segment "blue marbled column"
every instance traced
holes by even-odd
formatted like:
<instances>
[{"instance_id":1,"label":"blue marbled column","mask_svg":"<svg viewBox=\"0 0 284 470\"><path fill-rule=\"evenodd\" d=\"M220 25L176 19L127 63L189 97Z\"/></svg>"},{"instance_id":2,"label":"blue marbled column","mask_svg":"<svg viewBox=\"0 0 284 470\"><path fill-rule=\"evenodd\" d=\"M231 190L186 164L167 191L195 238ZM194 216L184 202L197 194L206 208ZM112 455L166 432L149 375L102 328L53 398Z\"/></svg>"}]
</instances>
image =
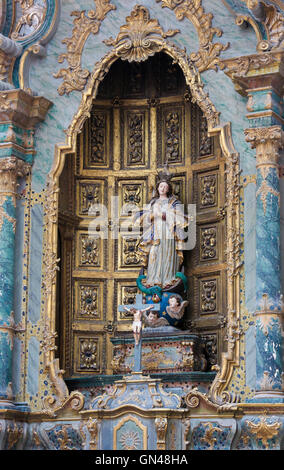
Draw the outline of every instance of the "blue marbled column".
<instances>
[{"instance_id":1,"label":"blue marbled column","mask_svg":"<svg viewBox=\"0 0 284 470\"><path fill-rule=\"evenodd\" d=\"M5 399L9 398L8 386L12 381L12 349L11 326L11 312L13 312L14 282L14 250L15 234L14 230L15 224L15 202L11 196L1 196L0 219L1 228L0 233L0 318L0 399Z\"/></svg>"},{"instance_id":2,"label":"blue marbled column","mask_svg":"<svg viewBox=\"0 0 284 470\"><path fill-rule=\"evenodd\" d=\"M256 163L257 171L256 194L256 315L256 393L254 401L261 402L284 402L284 395L282 389L282 374L283 370L282 349L282 324L283 306L281 293L280 238L280 195L279 184L278 151L281 142L282 134L280 126L274 126L269 128L257 129L249 129L249 138L256 150Z\"/></svg>"},{"instance_id":3,"label":"blue marbled column","mask_svg":"<svg viewBox=\"0 0 284 470\"><path fill-rule=\"evenodd\" d=\"M13 407L12 366L12 359L14 335L15 331L14 312L14 267L15 245L16 211L16 189L17 179L26 164L14 157L5 159L0 159L0 408Z\"/></svg>"}]
</instances>

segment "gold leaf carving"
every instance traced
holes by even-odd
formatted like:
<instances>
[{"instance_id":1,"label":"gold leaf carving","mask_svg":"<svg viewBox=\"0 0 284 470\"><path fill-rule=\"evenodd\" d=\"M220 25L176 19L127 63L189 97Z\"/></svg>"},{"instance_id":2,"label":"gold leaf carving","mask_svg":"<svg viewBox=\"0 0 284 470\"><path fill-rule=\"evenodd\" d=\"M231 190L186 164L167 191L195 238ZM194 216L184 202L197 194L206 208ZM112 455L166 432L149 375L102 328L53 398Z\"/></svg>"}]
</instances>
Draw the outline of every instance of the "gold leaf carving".
<instances>
[{"instance_id":1,"label":"gold leaf carving","mask_svg":"<svg viewBox=\"0 0 284 470\"><path fill-rule=\"evenodd\" d=\"M201 438L201 442L202 441L208 444L209 446L208 450L213 450L214 446L214 445L217 441L217 438L215 437L216 433L221 433L223 432L223 428L220 427L215 425L215 423L208 422L203 424L208 428L205 431L204 437Z\"/></svg>"},{"instance_id":2,"label":"gold leaf carving","mask_svg":"<svg viewBox=\"0 0 284 470\"><path fill-rule=\"evenodd\" d=\"M103 42L107 45L115 47L117 56L124 60L140 62L147 60L149 56L153 56L156 52L160 52L165 38L174 35L180 31L178 29L165 32L163 30L156 19L150 19L149 11L144 6L136 5L131 13L131 15L126 17L126 24L122 26L116 39L111 38Z\"/></svg>"},{"instance_id":3,"label":"gold leaf carving","mask_svg":"<svg viewBox=\"0 0 284 470\"><path fill-rule=\"evenodd\" d=\"M267 422L265 417L262 417L260 421L261 422L255 423L251 421L247 421L247 425L251 432L256 435L257 438L261 440L263 444L266 449L269 448L269 444L268 440L269 440L278 435L278 432L281 426L280 422L269 423Z\"/></svg>"},{"instance_id":4,"label":"gold leaf carving","mask_svg":"<svg viewBox=\"0 0 284 470\"><path fill-rule=\"evenodd\" d=\"M219 43L213 43L213 39L215 35L219 37L222 35L222 31L218 28L213 28L212 25L213 13L205 13L204 9L202 6L202 0L156 0L157 4L162 1L162 7L166 7L174 11L178 20L181 20L185 17L191 21L197 30L200 46L198 52L190 54L190 58L195 64L199 71L202 72L208 69L212 69L216 70L219 66L222 70L224 67L219 58L220 53L229 47L229 43L225 44Z\"/></svg>"},{"instance_id":5,"label":"gold leaf carving","mask_svg":"<svg viewBox=\"0 0 284 470\"><path fill-rule=\"evenodd\" d=\"M94 0L96 5L96 11L91 10L86 15L86 11L73 11L70 15L75 16L74 25L71 38L66 38L62 41L67 47L67 52L60 55L58 59L58 63L63 63L65 59L68 63L69 67L64 69L60 69L58 73L54 74L54 78L64 78L63 83L59 86L58 91L59 95L68 94L74 90L82 91L85 86L90 73L87 69L81 69L81 57L84 46L90 34L97 34L99 30L101 23L109 11L116 8L114 5L110 4L110 0Z\"/></svg>"},{"instance_id":6,"label":"gold leaf carving","mask_svg":"<svg viewBox=\"0 0 284 470\"><path fill-rule=\"evenodd\" d=\"M18 20L14 31L11 36L14 39L21 39L25 37L29 36L37 31L42 25L45 18L47 8L46 7L46 0L43 0L43 4L34 0L16 0L17 3L19 3L22 10L22 14ZM22 27L24 32L27 28L30 32L26 34L22 31Z\"/></svg>"}]
</instances>

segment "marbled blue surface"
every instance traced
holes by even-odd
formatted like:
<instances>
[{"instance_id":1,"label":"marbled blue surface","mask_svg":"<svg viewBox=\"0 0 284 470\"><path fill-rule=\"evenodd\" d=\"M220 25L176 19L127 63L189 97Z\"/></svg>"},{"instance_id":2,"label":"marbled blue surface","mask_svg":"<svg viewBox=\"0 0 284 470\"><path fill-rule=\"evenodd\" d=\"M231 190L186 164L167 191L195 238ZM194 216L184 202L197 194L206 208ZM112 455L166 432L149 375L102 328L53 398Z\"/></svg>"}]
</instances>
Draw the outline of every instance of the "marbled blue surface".
<instances>
[{"instance_id":1,"label":"marbled blue surface","mask_svg":"<svg viewBox=\"0 0 284 470\"><path fill-rule=\"evenodd\" d=\"M35 323L39 320L41 309L41 285L42 281L41 277L42 263L42 254L43 232L43 207L39 204L37 204L32 207L31 214L31 224L30 247L30 257L29 282L30 286L29 290L28 309L28 318L30 322Z\"/></svg>"},{"instance_id":2,"label":"marbled blue surface","mask_svg":"<svg viewBox=\"0 0 284 470\"><path fill-rule=\"evenodd\" d=\"M255 184L251 183L244 188L244 258L245 280L245 306L249 311L254 312L256 305L256 188Z\"/></svg>"},{"instance_id":3,"label":"marbled blue surface","mask_svg":"<svg viewBox=\"0 0 284 470\"><path fill-rule=\"evenodd\" d=\"M24 238L26 234L25 229L25 225L24 216L25 208L22 200L18 200L16 207L16 221L17 219L15 238L15 247L14 288L14 306L15 322L18 323L22 320L22 293L23 271L23 265L24 261L23 257L24 243Z\"/></svg>"},{"instance_id":4,"label":"marbled blue surface","mask_svg":"<svg viewBox=\"0 0 284 470\"><path fill-rule=\"evenodd\" d=\"M39 340L35 337L31 337L28 343L28 356L27 379L27 393L31 396L35 396L38 392L39 370L39 358L40 344Z\"/></svg>"},{"instance_id":5,"label":"marbled blue surface","mask_svg":"<svg viewBox=\"0 0 284 470\"><path fill-rule=\"evenodd\" d=\"M281 321L279 317L271 317L269 325L263 325L261 318L258 318L256 325L256 389L259 391L282 391L282 378L281 376L283 368L282 353L282 338Z\"/></svg>"},{"instance_id":6,"label":"marbled blue surface","mask_svg":"<svg viewBox=\"0 0 284 470\"><path fill-rule=\"evenodd\" d=\"M280 229L279 180L278 171L274 168L270 168L264 179L259 169L257 172L257 191L261 190L257 197L256 220L257 218L256 233L256 242L257 264L256 270L257 282L257 297L258 307L261 303L263 294L267 294L270 300L275 306L279 306L279 300L281 292L280 249Z\"/></svg>"},{"instance_id":7,"label":"marbled blue surface","mask_svg":"<svg viewBox=\"0 0 284 470\"><path fill-rule=\"evenodd\" d=\"M9 383L12 382L12 354L11 339L9 336L8 332L0 331L0 398L8 398L7 393L7 388Z\"/></svg>"},{"instance_id":8,"label":"marbled blue surface","mask_svg":"<svg viewBox=\"0 0 284 470\"><path fill-rule=\"evenodd\" d=\"M246 381L246 385L252 389L255 389L256 375L256 339L255 326L252 326L246 331L245 336L246 351L245 354L245 365Z\"/></svg>"},{"instance_id":9,"label":"marbled blue surface","mask_svg":"<svg viewBox=\"0 0 284 470\"><path fill-rule=\"evenodd\" d=\"M7 196L1 207L2 215L2 224L0 232L0 257L1 261L0 266L0 323L4 323L8 321L13 310L14 280L14 256L15 236L13 222L15 219L15 208L13 199L11 196Z\"/></svg>"}]
</instances>

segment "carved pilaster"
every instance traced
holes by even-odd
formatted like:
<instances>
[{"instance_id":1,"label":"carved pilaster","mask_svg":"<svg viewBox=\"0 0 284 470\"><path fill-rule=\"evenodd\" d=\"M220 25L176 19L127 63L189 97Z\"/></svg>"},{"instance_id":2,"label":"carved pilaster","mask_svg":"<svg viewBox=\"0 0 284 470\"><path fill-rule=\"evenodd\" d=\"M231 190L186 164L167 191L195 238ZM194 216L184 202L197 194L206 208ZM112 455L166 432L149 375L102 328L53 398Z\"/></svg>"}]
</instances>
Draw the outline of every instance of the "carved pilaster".
<instances>
[{"instance_id":1,"label":"carved pilaster","mask_svg":"<svg viewBox=\"0 0 284 470\"><path fill-rule=\"evenodd\" d=\"M22 90L6 90L0 93L0 217L0 256L1 260L0 267L0 408L12 408L16 406L13 402L12 366L14 335L19 329L14 320L14 271L16 216L16 203L18 179L25 177L29 172L34 158L34 127L39 121L43 120L51 103L43 97L34 97ZM5 38L5 42L0 36L0 51L5 47L8 52L15 52L13 48L17 48L13 42ZM15 361L20 362L20 356Z\"/></svg>"},{"instance_id":2,"label":"carved pilaster","mask_svg":"<svg viewBox=\"0 0 284 470\"><path fill-rule=\"evenodd\" d=\"M256 189L256 310L256 401L284 401L282 379L283 370L282 347L282 317L283 313L280 258L280 196L278 162L279 150L283 145L283 132L281 126L245 129L246 139L256 151L256 166L257 170Z\"/></svg>"},{"instance_id":3,"label":"carved pilaster","mask_svg":"<svg viewBox=\"0 0 284 470\"><path fill-rule=\"evenodd\" d=\"M0 361L0 407L11 407L11 401L13 397L11 368L12 364L12 355L14 335L16 330L14 321L13 310L14 278L14 251L16 220L16 190L18 177L24 176L29 170L29 165L14 157L9 158L0 159L0 255L1 259L0 272L0 344L1 356L5 359Z\"/></svg>"},{"instance_id":4,"label":"carved pilaster","mask_svg":"<svg viewBox=\"0 0 284 470\"><path fill-rule=\"evenodd\" d=\"M168 422L167 423L167 418L164 418L160 417L155 419L155 424L157 435L157 449L160 450L165 450L166 448L166 434Z\"/></svg>"}]
</instances>

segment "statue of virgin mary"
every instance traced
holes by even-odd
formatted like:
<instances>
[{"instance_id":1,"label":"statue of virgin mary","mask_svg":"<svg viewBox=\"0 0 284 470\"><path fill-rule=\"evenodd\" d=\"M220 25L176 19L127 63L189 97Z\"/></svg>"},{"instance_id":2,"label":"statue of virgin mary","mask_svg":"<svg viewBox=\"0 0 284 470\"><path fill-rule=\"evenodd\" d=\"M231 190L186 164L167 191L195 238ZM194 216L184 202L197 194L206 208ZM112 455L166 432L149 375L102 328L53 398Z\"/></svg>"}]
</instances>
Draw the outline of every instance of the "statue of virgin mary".
<instances>
[{"instance_id":1,"label":"statue of virgin mary","mask_svg":"<svg viewBox=\"0 0 284 470\"><path fill-rule=\"evenodd\" d=\"M140 223L143 228L143 232L139 242L138 248L140 257L143 267L147 269L147 275L143 282L145 287L159 286L163 290L168 289L177 282L177 275L183 262L183 254L184 242L186 237L185 228L188 224L187 218L184 213L184 206L173 193L169 172L164 172L159 174L160 178L157 184L154 196L146 207L136 215L136 223Z\"/></svg>"}]
</instances>

